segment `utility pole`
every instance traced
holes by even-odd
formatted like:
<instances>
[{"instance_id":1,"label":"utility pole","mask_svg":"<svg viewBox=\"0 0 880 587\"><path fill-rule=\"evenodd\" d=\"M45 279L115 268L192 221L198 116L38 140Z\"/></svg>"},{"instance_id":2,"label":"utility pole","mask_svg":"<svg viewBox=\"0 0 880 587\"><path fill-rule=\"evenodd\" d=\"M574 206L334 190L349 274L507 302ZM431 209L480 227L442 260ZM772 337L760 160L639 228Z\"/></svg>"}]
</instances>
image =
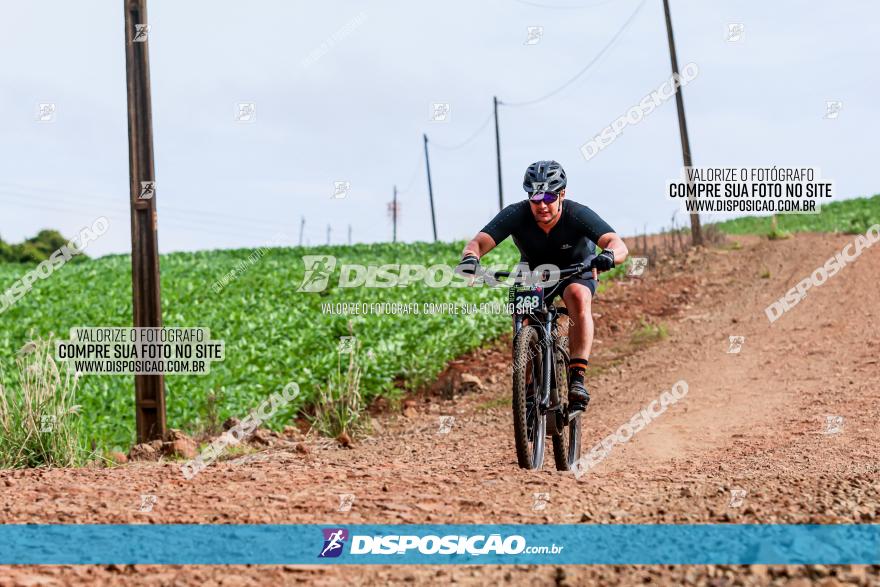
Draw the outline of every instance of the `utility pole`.
<instances>
[{"instance_id":1,"label":"utility pole","mask_svg":"<svg viewBox=\"0 0 880 587\"><path fill-rule=\"evenodd\" d=\"M331 239L331 225L329 224L328 223L326 232L327 236L327 245L330 245Z\"/></svg>"},{"instance_id":2,"label":"utility pole","mask_svg":"<svg viewBox=\"0 0 880 587\"><path fill-rule=\"evenodd\" d=\"M351 245L352 243L352 227L349 223L348 228L348 245Z\"/></svg>"},{"instance_id":3,"label":"utility pole","mask_svg":"<svg viewBox=\"0 0 880 587\"><path fill-rule=\"evenodd\" d=\"M684 166L688 168L692 166L691 156L683 102L682 88L676 84L676 101ZM673 74L677 81L679 76L676 52L668 0L663 0L670 56ZM690 213L692 244L697 247L703 244L699 213ZM689 185L693 182L688 180Z\"/></svg>"},{"instance_id":4,"label":"utility pole","mask_svg":"<svg viewBox=\"0 0 880 587\"><path fill-rule=\"evenodd\" d=\"M434 242L437 242L437 231L433 195L428 149L428 139L427 135L423 133L426 166L429 195Z\"/></svg>"},{"instance_id":5,"label":"utility pole","mask_svg":"<svg viewBox=\"0 0 880 587\"><path fill-rule=\"evenodd\" d=\"M130 178L130 209L131 215L133 323L135 327L162 327L154 165L152 131L146 0L123 0L125 26L126 72ZM135 375L136 434L138 444L163 438L166 431L166 420L164 374L151 375Z\"/></svg>"},{"instance_id":6,"label":"utility pole","mask_svg":"<svg viewBox=\"0 0 880 587\"><path fill-rule=\"evenodd\" d=\"M397 192L397 188L395 184L393 187L392 218L393 224L393 243L396 243L397 237L397 229L398 209Z\"/></svg>"},{"instance_id":7,"label":"utility pole","mask_svg":"<svg viewBox=\"0 0 880 587\"><path fill-rule=\"evenodd\" d=\"M498 106L499 102L497 96L493 96L494 119L495 123L496 153L498 184L499 210L504 208L503 201L502 178L501 166L500 143L498 112Z\"/></svg>"},{"instance_id":8,"label":"utility pole","mask_svg":"<svg viewBox=\"0 0 880 587\"><path fill-rule=\"evenodd\" d=\"M305 223L305 217L303 216L302 215L301 219L299 235L299 240L298 245L301 247L303 243L303 234Z\"/></svg>"}]
</instances>

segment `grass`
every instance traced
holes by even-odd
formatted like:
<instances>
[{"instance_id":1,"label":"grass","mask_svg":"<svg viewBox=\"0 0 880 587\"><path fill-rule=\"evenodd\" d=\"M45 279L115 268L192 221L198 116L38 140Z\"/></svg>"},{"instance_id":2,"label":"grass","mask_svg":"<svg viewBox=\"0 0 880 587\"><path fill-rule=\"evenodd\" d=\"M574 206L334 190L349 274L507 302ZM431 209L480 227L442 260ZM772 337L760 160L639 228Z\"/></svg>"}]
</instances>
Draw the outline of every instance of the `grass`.
<instances>
[{"instance_id":1,"label":"grass","mask_svg":"<svg viewBox=\"0 0 880 587\"><path fill-rule=\"evenodd\" d=\"M313 404L314 414L308 417L312 425L320 434L333 438L339 438L344 435L353 436L365 430L369 421L365 416L365 405L362 391L360 387L361 369L358 358L359 348L355 339L354 344L344 353L339 351L337 355L338 362L336 372L332 374L325 385L319 387L318 397ZM347 365L343 370L343 358L347 355Z\"/></svg>"},{"instance_id":2,"label":"grass","mask_svg":"<svg viewBox=\"0 0 880 587\"><path fill-rule=\"evenodd\" d=\"M666 326L662 324L653 325L642 320L641 327L632 334L631 339L631 345L638 347L648 345L668 338L668 331Z\"/></svg>"},{"instance_id":3,"label":"grass","mask_svg":"<svg viewBox=\"0 0 880 587\"><path fill-rule=\"evenodd\" d=\"M787 238L786 234L800 232L833 232L853 234L866 232L869 227L880 222L880 194L869 197L849 199L823 204L819 214L782 214L774 216L752 216L734 219L714 224L718 229L729 234L755 234L764 235L770 238ZM777 223L774 228L774 218Z\"/></svg>"},{"instance_id":4,"label":"grass","mask_svg":"<svg viewBox=\"0 0 880 587\"><path fill-rule=\"evenodd\" d=\"M500 407L509 407L511 404L511 397L507 396L503 396L485 402L477 406L477 410L489 410Z\"/></svg>"},{"instance_id":5,"label":"grass","mask_svg":"<svg viewBox=\"0 0 880 587\"><path fill-rule=\"evenodd\" d=\"M722 246L721 248L725 250L740 250L743 248L741 243L738 241L734 240L728 244Z\"/></svg>"},{"instance_id":6,"label":"grass","mask_svg":"<svg viewBox=\"0 0 880 587\"><path fill-rule=\"evenodd\" d=\"M222 423L220 419L220 407L222 403L222 399L221 394L214 390L207 392L203 400L198 429L198 436L211 437L216 436L222 432Z\"/></svg>"},{"instance_id":7,"label":"grass","mask_svg":"<svg viewBox=\"0 0 880 587\"><path fill-rule=\"evenodd\" d=\"M771 229L767 236L769 240L785 240L791 238L792 236L791 232L787 231L775 230Z\"/></svg>"},{"instance_id":8,"label":"grass","mask_svg":"<svg viewBox=\"0 0 880 587\"><path fill-rule=\"evenodd\" d=\"M249 249L164 254L161 258L161 285L164 325L210 327L212 339L225 340L227 357L204 376L171 375L166 377L167 426L195 433L232 417L242 418L269 396L293 381L302 388L301 398L281 409L268 425L277 431L316 401L338 369L337 344L352 331L361 346L359 388L365 405L378 397L394 397L432 381L449 361L510 330L509 316L501 314L384 314L334 315L322 312L322 304L387 302L426 303L507 303L505 288L430 288L422 283L385 289L339 288L337 270L326 291L315 293L296 292L304 277L303 255L334 255L340 264L456 264L464 243L391 243L301 248L272 248L217 293L211 286L254 253ZM131 326L131 264L129 255L111 255L61 267L47 279L36 280L31 291L0 315L0 366L8 366L0 384L13 386L16 352L34 335L66 339L72 326ZM107 451L126 451L135 438L133 377L85 374L78 382L77 395L86 442ZM488 256L486 263L511 267L519 256L512 243L505 242ZM0 293L31 269L25 265L0 263Z\"/></svg>"},{"instance_id":9,"label":"grass","mask_svg":"<svg viewBox=\"0 0 880 587\"><path fill-rule=\"evenodd\" d=\"M365 406L378 397L394 399L435 379L449 361L510 331L509 317L503 314L373 314L341 315L325 313L322 305L341 303L507 303L505 288L431 288L422 283L384 289L339 288L337 271L326 290L317 294L296 292L305 274L303 255L333 255L341 264L456 264L464 243L387 243L318 247L269 248L257 259L251 249L164 254L161 258L161 284L163 319L165 326L210 328L212 339L226 341L226 360L214 363L209 374L202 376L171 375L166 377L167 426L195 434L212 431L229 417L242 418L271 394L296 381L304 392L265 424L278 431L300 413L316 413L314 407L343 400L347 369L340 369L337 345L341 336L355 335L360 349L357 377L358 400ZM0 367L14 365L18 349L35 336L67 339L71 327L131 327L131 263L129 255L111 255L62 266L47 279L38 279L28 293L0 315ZM78 382L77 396L83 441L104 451L125 451L135 440L133 377L85 374ZM520 255L508 239L485 259L487 265L512 267ZM0 293L6 290L33 267L20 264L0 263ZM321 425L330 431L354 424L350 417L340 413L335 423L325 419ZM625 274L625 265L603 275L600 291ZM219 288L217 282L250 258L251 263ZM9 369L0 373L0 383L10 389L17 382Z\"/></svg>"},{"instance_id":10,"label":"grass","mask_svg":"<svg viewBox=\"0 0 880 587\"><path fill-rule=\"evenodd\" d=\"M509 331L509 317L503 314L373 314L341 315L325 313L321 304L389 302L414 303L506 303L508 293L503 287L431 288L422 283L383 289L339 288L337 270L325 291L318 293L296 292L304 277L303 255L334 255L339 264L456 264L465 242L446 243L386 243L320 247L271 248L221 288L216 283L254 253L249 249L164 254L161 258L161 285L164 325L210 327L211 338L226 341L226 360L212 364L210 373L203 376L167 375L166 379L167 426L192 433L212 429L230 417L242 418L263 400L292 381L302 388L301 398L281 409L266 425L278 431L293 418L341 390L327 385L339 372L337 346L341 336L355 335L361 350L357 387L364 405L379 397L394 398L432 381L451 360ZM33 289L0 316L0 365L12 365L17 350L30 339L30 333L66 339L72 326L131 326L131 264L129 255L111 255L61 267L47 279L36 280ZM126 451L134 439L134 393L132 376L83 375L77 391L86 442L107 451ZM519 254L508 239L485 259L487 265L512 267ZM0 291L4 291L31 268L25 265L0 263ZM623 266L604 276L610 280L624 272ZM0 382L8 385L14 381L8 373Z\"/></svg>"},{"instance_id":11,"label":"grass","mask_svg":"<svg viewBox=\"0 0 880 587\"><path fill-rule=\"evenodd\" d=\"M49 341L37 340L24 345L16 360L18 374L17 383L0 387L0 468L18 468L48 466L62 467L83 465L88 459L88 452L84 446L79 407L76 403L77 378L70 368L60 371L53 357L54 346Z\"/></svg>"},{"instance_id":12,"label":"grass","mask_svg":"<svg viewBox=\"0 0 880 587\"><path fill-rule=\"evenodd\" d=\"M774 215L771 219L771 227L770 231L768 235L769 240L783 240L791 238L792 235L790 231L780 229L778 226L778 215Z\"/></svg>"},{"instance_id":13,"label":"grass","mask_svg":"<svg viewBox=\"0 0 880 587\"><path fill-rule=\"evenodd\" d=\"M233 460L237 458L259 452L259 449L255 448L247 442L242 442L238 444L230 444L225 447L222 454L218 460L224 461ZM210 445L210 441L205 443L200 444L199 449L200 451L205 449Z\"/></svg>"},{"instance_id":14,"label":"grass","mask_svg":"<svg viewBox=\"0 0 880 587\"><path fill-rule=\"evenodd\" d=\"M342 367L336 348L340 337L353 333L366 356L359 359L357 374L358 411L377 397L387 397L393 404L401 394L432 381L451 360L509 331L509 319L503 315L482 314L380 315L333 315L322 312L322 304L383 302L462 303L506 302L506 290L486 288L429 288L423 284L385 289L339 288L334 278L325 292L306 294L295 291L304 277L303 255L334 255L340 263L384 264L388 263L455 264L464 242L451 242L259 249L267 251L256 260L251 249L162 254L161 286L164 323L169 326L203 326L211 329L212 338L226 341L227 359L213 365L208 376L166 376L168 426L192 432L213 430L229 416L241 418L272 393L294 380L303 390L300 400L282 409L267 425L278 430L299 412L323 405L321 426L330 432L352 426L356 417L341 412L331 418L334 404L354 405L346 395L355 373ZM14 462L63 463L81 458L71 446L93 445L105 450L125 450L134 440L133 378L87 375L74 384L79 410L61 436L51 438L33 433L34 415L24 411L21 385L12 368L17 362L16 351L35 336L65 338L73 326L131 326L131 268L129 255L113 255L65 265L48 279L36 281L31 291L0 316L0 380L6 401L4 442L23 442L29 447ZM806 231L861 232L880 220L879 195L825 204L818 215L778 215L775 231L770 217L747 217L710 225L729 234L759 234L767 236ZM25 264L0 263L0 291L4 291L32 268ZM508 240L485 260L494 265L513 266L519 254ZM633 336L634 344L646 344L667 337L665 327L644 324ZM211 287L249 258L252 262L215 293ZM626 271L624 265L603 276L600 291ZM29 434L22 435L20 424L29 422ZM53 393L66 394L55 385Z\"/></svg>"}]
</instances>

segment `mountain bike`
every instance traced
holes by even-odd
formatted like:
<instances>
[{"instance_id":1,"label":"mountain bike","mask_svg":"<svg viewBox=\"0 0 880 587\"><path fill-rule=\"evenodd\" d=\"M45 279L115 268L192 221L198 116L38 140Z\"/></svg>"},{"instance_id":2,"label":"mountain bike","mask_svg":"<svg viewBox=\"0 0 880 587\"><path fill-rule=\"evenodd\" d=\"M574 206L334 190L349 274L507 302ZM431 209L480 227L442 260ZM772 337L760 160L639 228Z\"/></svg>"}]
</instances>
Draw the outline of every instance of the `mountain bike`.
<instances>
[{"instance_id":1,"label":"mountain bike","mask_svg":"<svg viewBox=\"0 0 880 587\"><path fill-rule=\"evenodd\" d=\"M513 413L514 435L519 466L526 469L539 469L543 466L546 436L551 436L556 469L568 472L580 457L581 444L582 412L568 414L568 370L569 362L568 337L559 335L559 316L568 316L566 308L547 303L544 288L536 285L515 284L509 291L508 303L512 305L514 335L513 346ZM587 265L581 263L559 271L557 286L561 280L590 271ZM509 277L510 272L495 272L498 277ZM547 289L552 293L553 287Z\"/></svg>"}]
</instances>

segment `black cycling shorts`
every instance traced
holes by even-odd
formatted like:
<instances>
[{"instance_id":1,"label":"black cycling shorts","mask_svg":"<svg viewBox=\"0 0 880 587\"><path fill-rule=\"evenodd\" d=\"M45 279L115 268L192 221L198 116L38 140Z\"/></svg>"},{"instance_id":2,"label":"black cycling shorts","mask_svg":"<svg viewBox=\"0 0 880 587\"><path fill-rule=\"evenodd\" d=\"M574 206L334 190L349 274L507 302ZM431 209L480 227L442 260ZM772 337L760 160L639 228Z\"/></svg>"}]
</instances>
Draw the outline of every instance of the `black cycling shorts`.
<instances>
[{"instance_id":1,"label":"black cycling shorts","mask_svg":"<svg viewBox=\"0 0 880 587\"><path fill-rule=\"evenodd\" d=\"M588 273L583 275L569 277L563 280L559 283L545 288L545 300L548 305L552 303L557 296L561 298L565 289L572 284L578 284L586 286L590 290L592 299L595 297L598 284L596 280Z\"/></svg>"}]
</instances>

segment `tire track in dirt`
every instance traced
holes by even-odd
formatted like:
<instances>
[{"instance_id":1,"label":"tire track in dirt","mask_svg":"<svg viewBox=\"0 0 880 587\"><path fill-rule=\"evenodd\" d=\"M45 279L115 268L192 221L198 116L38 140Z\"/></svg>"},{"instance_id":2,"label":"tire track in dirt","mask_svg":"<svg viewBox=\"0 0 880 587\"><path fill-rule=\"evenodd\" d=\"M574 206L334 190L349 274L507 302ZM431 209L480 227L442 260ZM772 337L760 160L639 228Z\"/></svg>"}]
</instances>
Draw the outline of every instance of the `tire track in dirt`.
<instances>
[{"instance_id":1,"label":"tire track in dirt","mask_svg":"<svg viewBox=\"0 0 880 587\"><path fill-rule=\"evenodd\" d=\"M307 455L280 444L266 453L267 459L241 464L217 463L191 481L184 481L173 463L137 463L111 469L0 472L1 502L6 523L210 523L673 523L880 522L879 456L880 378L877 359L880 342L880 248L870 249L771 325L763 309L854 238L846 235L804 234L783 242L741 237L742 250L709 250L651 268L644 279L613 286L596 301L597 337L588 384L594 399L586 415L585 450L602 439L680 379L688 382L689 394L580 479L551 470L552 457L541 472L518 470L512 437L509 398L509 345L481 350L454 363L452 370L473 373L483 380L484 390L446 400L434 392L415 396L401 413L378 417L381 431L348 450L326 442L310 442ZM351 567L347 568L255 567L139 567L135 569L92 567L34 569L0 568L0 586L37 576L63 584L207 584L232 585L313 583L320 584L432 583L629 584L648 580L666 584L723 584L734 579L749 586L805 580L880 585L877 568L701 567ZM629 338L641 319L668 326L668 338L634 348ZM138 512L140 493L159 497L153 512ZM339 493L356 495L351 511L338 513ZM844 416L841 432L825 434L828 416ZM740 354L727 353L730 335L746 336ZM456 417L448 434L439 433L440 415ZM745 490L741 505L731 506L731 489ZM549 493L549 500L536 499L535 493Z\"/></svg>"}]
</instances>

